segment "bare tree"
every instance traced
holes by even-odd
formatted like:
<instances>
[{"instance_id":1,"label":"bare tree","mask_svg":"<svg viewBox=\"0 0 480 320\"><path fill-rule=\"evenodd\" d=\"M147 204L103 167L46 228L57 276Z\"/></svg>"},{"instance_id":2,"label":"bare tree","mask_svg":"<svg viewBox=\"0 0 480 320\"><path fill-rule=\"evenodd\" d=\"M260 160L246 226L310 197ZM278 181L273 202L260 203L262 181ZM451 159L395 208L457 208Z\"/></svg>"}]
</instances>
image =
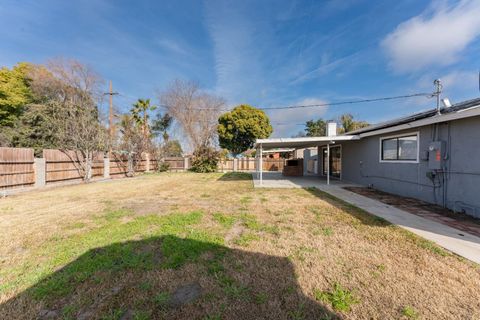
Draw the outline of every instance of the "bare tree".
<instances>
[{"instance_id":1,"label":"bare tree","mask_svg":"<svg viewBox=\"0 0 480 320\"><path fill-rule=\"evenodd\" d=\"M225 105L224 99L205 92L200 90L196 83L188 81L175 80L159 97L161 103L180 126L184 132L194 151L202 147L207 147L213 144L216 134L217 121L220 114Z\"/></svg>"},{"instance_id":2,"label":"bare tree","mask_svg":"<svg viewBox=\"0 0 480 320\"><path fill-rule=\"evenodd\" d=\"M50 126L54 128L53 137L55 146L64 152L73 161L84 180L88 182L92 176L93 161L98 152L105 150L107 138L105 127L100 122L97 104L100 98L101 78L89 67L74 60L59 60L50 61L45 67L37 67L32 74L32 89L40 102L47 107Z\"/></svg>"}]
</instances>

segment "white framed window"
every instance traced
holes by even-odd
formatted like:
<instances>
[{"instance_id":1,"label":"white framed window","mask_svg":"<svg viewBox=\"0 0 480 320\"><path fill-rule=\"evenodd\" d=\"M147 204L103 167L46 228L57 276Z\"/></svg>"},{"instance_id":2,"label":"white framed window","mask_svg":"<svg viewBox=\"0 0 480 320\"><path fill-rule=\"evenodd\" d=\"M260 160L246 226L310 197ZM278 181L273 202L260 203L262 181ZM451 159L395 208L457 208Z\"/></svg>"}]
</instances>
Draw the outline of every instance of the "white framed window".
<instances>
[{"instance_id":1,"label":"white framed window","mask_svg":"<svg viewBox=\"0 0 480 320\"><path fill-rule=\"evenodd\" d=\"M394 136L382 137L380 138L379 157L379 162L390 162L413 163L418 163L419 157L419 132L413 132Z\"/></svg>"}]
</instances>

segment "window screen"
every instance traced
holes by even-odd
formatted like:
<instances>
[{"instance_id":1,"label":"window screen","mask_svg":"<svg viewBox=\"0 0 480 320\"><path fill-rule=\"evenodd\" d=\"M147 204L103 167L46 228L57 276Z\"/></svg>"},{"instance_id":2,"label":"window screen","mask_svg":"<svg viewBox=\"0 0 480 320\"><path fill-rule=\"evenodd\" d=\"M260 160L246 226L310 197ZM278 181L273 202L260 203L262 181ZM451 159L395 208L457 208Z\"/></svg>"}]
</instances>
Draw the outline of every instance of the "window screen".
<instances>
[{"instance_id":1,"label":"window screen","mask_svg":"<svg viewBox=\"0 0 480 320\"><path fill-rule=\"evenodd\" d=\"M393 160L400 161L417 161L417 157L418 139L416 134L411 136L407 136L390 138L381 140L381 159L385 161Z\"/></svg>"}]
</instances>

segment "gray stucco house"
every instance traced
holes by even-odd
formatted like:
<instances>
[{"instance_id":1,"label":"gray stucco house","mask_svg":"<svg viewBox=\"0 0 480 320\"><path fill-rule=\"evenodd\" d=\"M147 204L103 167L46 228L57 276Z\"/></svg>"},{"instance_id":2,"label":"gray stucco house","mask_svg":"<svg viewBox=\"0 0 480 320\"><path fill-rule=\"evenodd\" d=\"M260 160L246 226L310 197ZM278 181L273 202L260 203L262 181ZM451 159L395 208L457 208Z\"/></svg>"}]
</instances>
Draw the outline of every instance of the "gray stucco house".
<instances>
[{"instance_id":1,"label":"gray stucco house","mask_svg":"<svg viewBox=\"0 0 480 320\"><path fill-rule=\"evenodd\" d=\"M326 177L328 171L330 179L340 179L395 194L419 199L480 218L480 98L438 109L434 109L371 126L342 135L336 135L334 124L325 137L270 139L259 139L256 144L259 149L281 147L310 148L303 161L317 160L318 169L316 175ZM312 146L317 148L318 152L311 152Z\"/></svg>"}]
</instances>

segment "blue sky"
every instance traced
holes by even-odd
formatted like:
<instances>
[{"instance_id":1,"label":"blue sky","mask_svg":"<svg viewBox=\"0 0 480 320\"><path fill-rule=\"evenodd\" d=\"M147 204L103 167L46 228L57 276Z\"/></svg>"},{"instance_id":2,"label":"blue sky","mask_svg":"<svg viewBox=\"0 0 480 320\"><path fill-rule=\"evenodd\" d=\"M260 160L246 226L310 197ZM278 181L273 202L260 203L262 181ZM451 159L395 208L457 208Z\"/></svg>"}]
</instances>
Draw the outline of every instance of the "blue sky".
<instances>
[{"instance_id":1,"label":"blue sky","mask_svg":"<svg viewBox=\"0 0 480 320\"><path fill-rule=\"evenodd\" d=\"M385 1L355 0L321 1L214 1L104 1L100 0L82 1L17 1L1 0L0 5L0 65L10 67L19 61L42 63L53 57L74 58L91 65L104 79L113 81L114 89L124 95L115 98L116 105L122 110L127 110L136 98L151 98L156 101L157 92L163 89L175 78L195 80L206 90L224 97L230 106L242 103L265 107L369 98L432 91L434 78L442 78L446 95L454 102L479 96L478 83L480 46L480 1L423 1L419 0ZM334 119L345 112L373 123L432 107L435 101L424 98L408 100L268 112L275 129L274 136L291 136L303 128L297 125L316 118Z\"/></svg>"}]
</instances>

